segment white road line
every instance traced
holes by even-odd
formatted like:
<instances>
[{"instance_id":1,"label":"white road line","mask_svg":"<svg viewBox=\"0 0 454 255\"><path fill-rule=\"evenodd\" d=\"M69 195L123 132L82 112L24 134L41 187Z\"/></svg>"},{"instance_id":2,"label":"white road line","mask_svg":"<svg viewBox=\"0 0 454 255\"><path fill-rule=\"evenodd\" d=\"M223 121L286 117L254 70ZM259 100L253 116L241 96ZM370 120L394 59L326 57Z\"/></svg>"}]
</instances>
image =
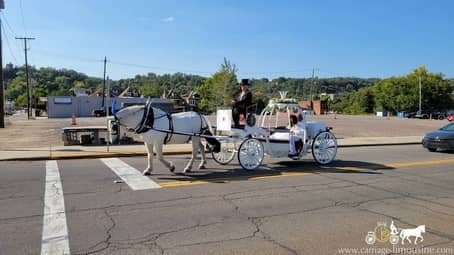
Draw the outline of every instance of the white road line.
<instances>
[{"instance_id":1,"label":"white road line","mask_svg":"<svg viewBox=\"0 0 454 255\"><path fill-rule=\"evenodd\" d=\"M59 254L70 254L69 243L65 210L63 191L57 161L46 161L46 178L44 202L44 213L42 239L41 252L42 255Z\"/></svg>"},{"instance_id":2,"label":"white road line","mask_svg":"<svg viewBox=\"0 0 454 255\"><path fill-rule=\"evenodd\" d=\"M106 165L124 181L125 181L132 190L138 190L151 189L162 188L159 184L147 177L142 175L138 170L132 167L121 160L117 158L102 158L101 161Z\"/></svg>"}]
</instances>

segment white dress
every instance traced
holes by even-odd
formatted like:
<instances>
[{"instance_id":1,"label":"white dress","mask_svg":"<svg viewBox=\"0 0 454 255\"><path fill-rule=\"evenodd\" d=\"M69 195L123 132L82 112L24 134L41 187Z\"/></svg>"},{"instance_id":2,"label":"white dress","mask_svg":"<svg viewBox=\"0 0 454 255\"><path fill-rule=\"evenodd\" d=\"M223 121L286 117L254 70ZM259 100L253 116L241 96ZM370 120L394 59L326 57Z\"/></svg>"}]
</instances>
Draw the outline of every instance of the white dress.
<instances>
[{"instance_id":1,"label":"white dress","mask_svg":"<svg viewBox=\"0 0 454 255\"><path fill-rule=\"evenodd\" d=\"M306 127L304 122L303 121L299 121L294 127L292 127L291 131L293 131L293 134L290 134L289 139L289 148L290 146L289 154L297 154L296 147L295 145L297 141L302 140L303 140L303 144L305 142L306 138Z\"/></svg>"}]
</instances>

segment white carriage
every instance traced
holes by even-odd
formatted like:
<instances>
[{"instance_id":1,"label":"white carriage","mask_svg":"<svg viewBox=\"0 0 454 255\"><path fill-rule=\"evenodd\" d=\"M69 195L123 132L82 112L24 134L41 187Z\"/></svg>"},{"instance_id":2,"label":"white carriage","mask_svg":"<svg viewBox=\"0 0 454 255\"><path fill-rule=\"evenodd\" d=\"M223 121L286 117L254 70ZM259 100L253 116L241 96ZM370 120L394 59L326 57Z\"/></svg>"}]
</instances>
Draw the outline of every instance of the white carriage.
<instances>
[{"instance_id":1,"label":"white carriage","mask_svg":"<svg viewBox=\"0 0 454 255\"><path fill-rule=\"evenodd\" d=\"M216 138L221 143L221 150L217 153L212 151L213 159L218 163L224 165L230 163L237 155L239 163L243 169L249 170L253 170L257 168L262 164L265 154L273 158L288 157L289 145L289 126L279 126L283 119L290 120L290 114L297 113L303 114L306 128L306 136L301 138L304 141L303 146L299 154L295 159L302 159L307 154L311 152L314 159L318 164L325 165L330 163L335 159L337 152L337 141L335 136L325 124L321 122L306 120L306 113L299 105L296 100L283 97L279 100L270 100L269 104L264 108L259 117L257 123L255 114L248 114L244 128L231 128L231 109L218 109L217 114Z\"/></svg>"}]
</instances>

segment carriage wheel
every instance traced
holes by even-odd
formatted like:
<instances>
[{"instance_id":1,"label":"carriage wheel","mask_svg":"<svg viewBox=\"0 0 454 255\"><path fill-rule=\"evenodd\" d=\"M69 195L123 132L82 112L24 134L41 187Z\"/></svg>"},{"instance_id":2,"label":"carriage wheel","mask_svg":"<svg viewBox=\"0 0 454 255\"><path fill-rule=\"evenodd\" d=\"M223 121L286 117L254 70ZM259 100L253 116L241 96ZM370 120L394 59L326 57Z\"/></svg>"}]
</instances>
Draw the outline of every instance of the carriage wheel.
<instances>
[{"instance_id":1,"label":"carriage wheel","mask_svg":"<svg viewBox=\"0 0 454 255\"><path fill-rule=\"evenodd\" d=\"M323 165L331 163L334 159L337 153L337 140L335 136L330 132L329 131L325 131L318 134L314 139L312 145L312 154L317 163Z\"/></svg>"},{"instance_id":2,"label":"carriage wheel","mask_svg":"<svg viewBox=\"0 0 454 255\"><path fill-rule=\"evenodd\" d=\"M238 154L238 158L239 162L243 169L248 170L253 170L259 167L262 163L264 156L264 148L262 143L258 140L254 138L248 138L242 142L239 148Z\"/></svg>"},{"instance_id":3,"label":"carriage wheel","mask_svg":"<svg viewBox=\"0 0 454 255\"><path fill-rule=\"evenodd\" d=\"M235 144L231 143L221 143L221 150L218 152L217 153L213 151L212 154L212 156L215 162L222 165L226 165L232 161L234 159L236 151L235 150Z\"/></svg>"}]
</instances>

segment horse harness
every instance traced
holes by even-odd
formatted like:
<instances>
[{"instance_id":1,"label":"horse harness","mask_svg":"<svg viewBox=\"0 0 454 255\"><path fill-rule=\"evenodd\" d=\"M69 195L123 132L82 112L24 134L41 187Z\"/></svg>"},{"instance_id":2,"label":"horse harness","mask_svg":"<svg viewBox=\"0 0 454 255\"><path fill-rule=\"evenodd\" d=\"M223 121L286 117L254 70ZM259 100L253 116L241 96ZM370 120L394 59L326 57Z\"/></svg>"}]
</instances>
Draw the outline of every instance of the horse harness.
<instances>
[{"instance_id":1,"label":"horse harness","mask_svg":"<svg viewBox=\"0 0 454 255\"><path fill-rule=\"evenodd\" d=\"M171 114L167 113L157 117L154 117L154 112L151 103L147 103L144 108L142 119L133 131L138 134L144 133L148 131L153 128L154 122L157 119L161 119L159 118L167 117L167 118L169 122L169 131L171 132L166 132L166 135L164 139L164 144L168 143L170 140L172 136L172 134L174 130L172 118Z\"/></svg>"},{"instance_id":2,"label":"horse harness","mask_svg":"<svg viewBox=\"0 0 454 255\"><path fill-rule=\"evenodd\" d=\"M172 136L174 133L174 129L173 122L171 114L167 113L157 117L154 116L153 106L152 108L151 103L147 103L144 108L144 112L141 120L133 131L138 134L141 134L146 132L152 129L158 131L167 133L164 139L164 144L166 144L171 140ZM158 130L154 128L153 129L154 121L163 117L167 117L167 118L169 122L169 129L168 131ZM208 126L204 127L203 126L203 119L201 114L199 112L200 122L200 128L201 126L200 134L203 134L207 129L208 131ZM188 136L188 143L191 138L191 136Z\"/></svg>"}]
</instances>

